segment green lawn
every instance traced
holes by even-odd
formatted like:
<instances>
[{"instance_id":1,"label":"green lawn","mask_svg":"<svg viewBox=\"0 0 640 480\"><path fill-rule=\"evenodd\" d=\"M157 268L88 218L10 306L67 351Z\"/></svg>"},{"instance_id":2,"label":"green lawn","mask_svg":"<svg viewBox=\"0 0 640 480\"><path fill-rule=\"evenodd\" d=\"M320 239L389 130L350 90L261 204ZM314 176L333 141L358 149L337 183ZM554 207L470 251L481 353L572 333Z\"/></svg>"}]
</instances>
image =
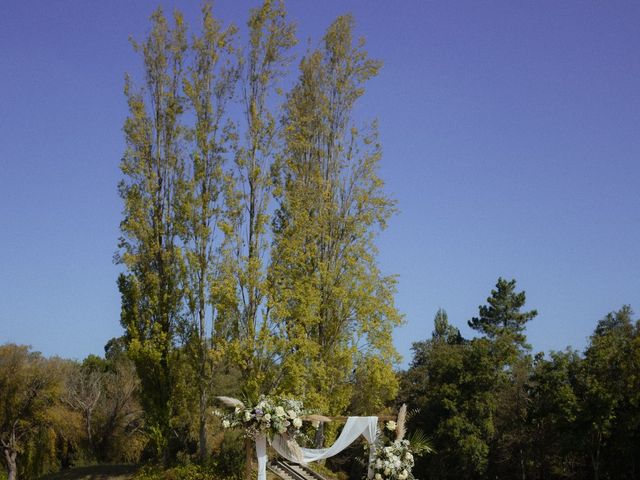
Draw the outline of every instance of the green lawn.
<instances>
[{"instance_id":1,"label":"green lawn","mask_svg":"<svg viewBox=\"0 0 640 480\"><path fill-rule=\"evenodd\" d=\"M133 465L95 465L97 466L79 467L66 471L41 477L41 480L129 480L138 467Z\"/></svg>"}]
</instances>

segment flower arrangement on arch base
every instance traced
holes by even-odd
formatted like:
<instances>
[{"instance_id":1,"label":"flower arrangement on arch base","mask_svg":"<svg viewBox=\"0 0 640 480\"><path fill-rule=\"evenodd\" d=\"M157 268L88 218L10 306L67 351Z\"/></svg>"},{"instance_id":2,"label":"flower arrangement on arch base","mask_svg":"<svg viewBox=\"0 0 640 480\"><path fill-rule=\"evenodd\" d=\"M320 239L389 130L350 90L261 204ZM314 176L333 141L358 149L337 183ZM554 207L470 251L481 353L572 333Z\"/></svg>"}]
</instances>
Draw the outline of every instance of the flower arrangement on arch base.
<instances>
[{"instance_id":1,"label":"flower arrangement on arch base","mask_svg":"<svg viewBox=\"0 0 640 480\"><path fill-rule=\"evenodd\" d=\"M391 421L386 422L376 441L375 455L371 460L371 466L373 470L374 480L416 480L411 471L414 465L414 457L433 452L430 442L421 431L415 431L409 439L405 439L406 433L407 409L404 404L399 411L397 422Z\"/></svg>"}]
</instances>

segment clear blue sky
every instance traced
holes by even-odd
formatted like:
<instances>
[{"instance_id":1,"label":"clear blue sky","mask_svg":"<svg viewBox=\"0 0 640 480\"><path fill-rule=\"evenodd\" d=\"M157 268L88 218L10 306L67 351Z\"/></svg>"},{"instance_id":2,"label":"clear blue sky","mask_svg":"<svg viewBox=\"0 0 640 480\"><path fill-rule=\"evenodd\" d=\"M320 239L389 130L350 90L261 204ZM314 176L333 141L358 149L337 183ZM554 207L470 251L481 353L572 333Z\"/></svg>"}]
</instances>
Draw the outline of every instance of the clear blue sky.
<instances>
[{"instance_id":1,"label":"clear blue sky","mask_svg":"<svg viewBox=\"0 0 640 480\"><path fill-rule=\"evenodd\" d=\"M428 337L436 309L445 307L452 322L470 336L466 322L486 299L498 276L515 277L539 314L527 331L535 350L562 349L569 344L582 349L598 318L628 302L640 310L640 2L540 1L295 1L287 6L299 26L300 38L317 40L335 15L353 12L359 33L367 38L369 53L386 63L379 77L371 82L359 109L362 118L379 117L384 150L381 172L401 211L380 239L380 262L385 272L400 274L397 302L408 323L396 333L397 348L409 361L411 342ZM44 353L77 358L101 351L107 339L121 334L116 278L120 268L111 263L117 242L121 205L115 188L120 176L118 164L124 148L121 128L127 111L122 90L125 71L136 73L140 65L128 42L129 35L142 39L156 2L120 0L101 1L4 1L0 22L0 342L27 343ZM218 0L213 9L224 19L244 26L250 2ZM191 25L197 24L198 2L163 3L169 12L177 4Z\"/></svg>"}]
</instances>

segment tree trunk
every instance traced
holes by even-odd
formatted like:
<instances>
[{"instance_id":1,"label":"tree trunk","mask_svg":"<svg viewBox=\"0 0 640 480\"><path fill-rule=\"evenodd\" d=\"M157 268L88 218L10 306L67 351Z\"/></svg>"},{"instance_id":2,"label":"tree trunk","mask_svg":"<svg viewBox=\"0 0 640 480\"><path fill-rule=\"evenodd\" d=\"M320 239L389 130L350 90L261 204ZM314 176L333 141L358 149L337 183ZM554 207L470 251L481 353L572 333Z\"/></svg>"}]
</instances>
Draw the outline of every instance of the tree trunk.
<instances>
[{"instance_id":1,"label":"tree trunk","mask_svg":"<svg viewBox=\"0 0 640 480\"><path fill-rule=\"evenodd\" d=\"M201 389L199 401L199 453L200 461L203 462L206 460L207 452L206 424L206 393L201 384ZM203 378L199 381L204 382Z\"/></svg>"},{"instance_id":2,"label":"tree trunk","mask_svg":"<svg viewBox=\"0 0 640 480\"><path fill-rule=\"evenodd\" d=\"M592 453L591 457L594 476L594 480L599 480L599 467L600 451L601 441L602 435L598 432L596 435L596 445L595 452Z\"/></svg>"},{"instance_id":3,"label":"tree trunk","mask_svg":"<svg viewBox=\"0 0 640 480\"><path fill-rule=\"evenodd\" d=\"M17 469L16 460L17 452L13 449L6 447L4 449L5 458L7 466L8 480L17 480Z\"/></svg>"},{"instance_id":4,"label":"tree trunk","mask_svg":"<svg viewBox=\"0 0 640 480\"><path fill-rule=\"evenodd\" d=\"M245 480L253 480L253 447L251 439L247 438L245 440Z\"/></svg>"},{"instance_id":5,"label":"tree trunk","mask_svg":"<svg viewBox=\"0 0 640 480\"><path fill-rule=\"evenodd\" d=\"M203 285L201 284L199 312L199 337L200 359L199 398L199 457L202 464L206 460L207 452L206 421L207 422L206 412L207 406L207 387L206 378L207 346L205 337L206 333L205 311ZM202 268L201 273L202 279L207 274Z\"/></svg>"},{"instance_id":6,"label":"tree trunk","mask_svg":"<svg viewBox=\"0 0 640 480\"><path fill-rule=\"evenodd\" d=\"M86 416L86 430L88 442L90 448L93 453L95 454L96 450L93 439L92 432L92 414L91 410L88 410Z\"/></svg>"}]
</instances>

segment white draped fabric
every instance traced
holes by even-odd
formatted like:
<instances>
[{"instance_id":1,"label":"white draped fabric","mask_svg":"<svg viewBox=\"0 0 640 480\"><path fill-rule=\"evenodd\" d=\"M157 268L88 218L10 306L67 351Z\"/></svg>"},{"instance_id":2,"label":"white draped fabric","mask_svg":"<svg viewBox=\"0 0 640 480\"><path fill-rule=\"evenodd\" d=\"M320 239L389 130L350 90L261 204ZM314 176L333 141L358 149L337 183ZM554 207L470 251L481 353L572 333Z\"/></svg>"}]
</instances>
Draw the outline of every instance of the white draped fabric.
<instances>
[{"instance_id":1,"label":"white draped fabric","mask_svg":"<svg viewBox=\"0 0 640 480\"><path fill-rule=\"evenodd\" d=\"M341 452L354 442L360 435L364 436L370 445L369 452L369 468L368 475L371 479L373 472L371 462L375 455L375 446L374 442L377 434L377 429L378 417L349 417L346 422L339 436L333 444L329 448L315 449L301 448L303 455L303 464L329 458ZM266 469L267 459L266 440L264 436L260 436L256 438L256 452L258 459L258 480L266 480ZM296 458L290 458L287 451L279 448L278 442L274 442L272 446L283 457L290 461L297 462Z\"/></svg>"},{"instance_id":2,"label":"white draped fabric","mask_svg":"<svg viewBox=\"0 0 640 480\"><path fill-rule=\"evenodd\" d=\"M258 480L266 480L267 453L266 444L266 439L264 435L258 435L255 440L256 447L256 451L258 462Z\"/></svg>"}]
</instances>

